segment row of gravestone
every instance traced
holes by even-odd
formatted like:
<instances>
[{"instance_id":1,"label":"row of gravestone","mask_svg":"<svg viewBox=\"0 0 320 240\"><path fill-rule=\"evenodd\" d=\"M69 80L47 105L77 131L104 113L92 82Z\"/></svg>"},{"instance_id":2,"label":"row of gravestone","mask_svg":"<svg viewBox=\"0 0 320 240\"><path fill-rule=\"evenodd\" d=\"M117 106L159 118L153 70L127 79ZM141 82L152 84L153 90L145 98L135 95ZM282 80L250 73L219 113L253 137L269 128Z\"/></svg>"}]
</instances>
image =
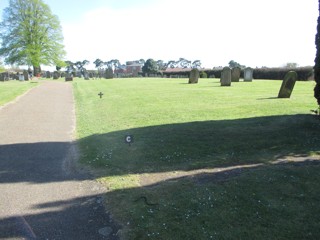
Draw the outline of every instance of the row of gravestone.
<instances>
[{"instance_id":1,"label":"row of gravestone","mask_svg":"<svg viewBox=\"0 0 320 240\"><path fill-rule=\"evenodd\" d=\"M67 72L54 71L54 72L47 71L42 73L41 76L45 78L52 78L55 80L61 78L65 78L66 81L72 81L74 76L75 77L84 78L85 80L89 80L91 77L92 79L99 78L113 78L113 72L108 71L102 72L87 72L82 73L78 71L78 72L69 73Z\"/></svg>"},{"instance_id":2,"label":"row of gravestone","mask_svg":"<svg viewBox=\"0 0 320 240\"><path fill-rule=\"evenodd\" d=\"M0 81L17 80L23 81L27 81L29 80L29 76L28 71L24 70L23 72L19 72L15 73L6 72L0 73Z\"/></svg>"},{"instance_id":3,"label":"row of gravestone","mask_svg":"<svg viewBox=\"0 0 320 240\"><path fill-rule=\"evenodd\" d=\"M298 77L297 73L295 71L291 71L286 74L286 75L283 81L280 89L278 94L278 98L290 98L292 92ZM233 79L235 82L239 82L241 70L240 68L233 68L232 71L229 67L225 67L222 72L221 74L221 78L220 80L221 86L231 86L231 83ZM199 75L200 77L199 70L197 69L193 69L190 74L189 80L189 84L193 84L198 83ZM253 69L251 68L246 68L244 71L244 81L248 82L252 82L253 76Z\"/></svg>"},{"instance_id":4,"label":"row of gravestone","mask_svg":"<svg viewBox=\"0 0 320 240\"><path fill-rule=\"evenodd\" d=\"M220 83L221 81L221 86L231 86L231 82L239 82L240 80L241 69L238 67L236 67L232 69L228 67L224 67L221 73ZM189 83L190 84L198 83L198 80L200 76L200 73L198 69L194 69L190 72ZM253 78L253 69L248 67L244 69L244 81L248 82L252 82Z\"/></svg>"}]
</instances>

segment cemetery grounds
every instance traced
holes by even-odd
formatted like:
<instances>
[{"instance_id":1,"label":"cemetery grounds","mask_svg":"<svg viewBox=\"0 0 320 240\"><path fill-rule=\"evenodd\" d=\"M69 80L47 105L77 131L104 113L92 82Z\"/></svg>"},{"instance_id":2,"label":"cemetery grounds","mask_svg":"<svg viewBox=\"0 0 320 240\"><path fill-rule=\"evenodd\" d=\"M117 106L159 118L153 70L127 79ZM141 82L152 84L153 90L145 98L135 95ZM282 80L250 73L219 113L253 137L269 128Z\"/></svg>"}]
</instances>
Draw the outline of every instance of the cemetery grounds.
<instances>
[{"instance_id":1,"label":"cemetery grounds","mask_svg":"<svg viewBox=\"0 0 320 240\"><path fill-rule=\"evenodd\" d=\"M282 81L256 80L250 83L246 82L232 83L232 87L220 87L219 79L200 79L198 84L187 84L188 79L115 79L89 81L77 80L73 83L76 102L77 126L77 138L79 142L81 161L93 167L98 180L107 186L106 205L115 220L124 226L119 234L124 239L313 239L320 238L319 202L320 198L320 167L318 159L320 147L319 130L319 118L309 111L317 107L313 94L314 82L297 82L290 99L277 99L278 94ZM129 145L124 141L127 135L133 136L133 142ZM99 91L104 93L102 99L98 95Z\"/></svg>"},{"instance_id":2,"label":"cemetery grounds","mask_svg":"<svg viewBox=\"0 0 320 240\"><path fill-rule=\"evenodd\" d=\"M297 82L290 99L277 99L282 81L258 80L247 82L232 83L232 87L220 87L219 79L199 79L199 84L187 84L188 79L137 79L89 80L74 79L73 85L76 103L77 125L77 137L81 162L91 167L98 180L107 187L105 201L109 212L115 221L121 223L123 227L118 234L122 239L320 239L319 203L320 198L319 129L319 118L309 111L316 109L316 102L313 96L314 82ZM7 98L3 90L6 85L0 82L0 103L9 101L36 84L13 82L7 86L12 94ZM127 135L133 136L133 142L129 145L124 141ZM98 92L104 92L102 98L98 97Z\"/></svg>"}]
</instances>

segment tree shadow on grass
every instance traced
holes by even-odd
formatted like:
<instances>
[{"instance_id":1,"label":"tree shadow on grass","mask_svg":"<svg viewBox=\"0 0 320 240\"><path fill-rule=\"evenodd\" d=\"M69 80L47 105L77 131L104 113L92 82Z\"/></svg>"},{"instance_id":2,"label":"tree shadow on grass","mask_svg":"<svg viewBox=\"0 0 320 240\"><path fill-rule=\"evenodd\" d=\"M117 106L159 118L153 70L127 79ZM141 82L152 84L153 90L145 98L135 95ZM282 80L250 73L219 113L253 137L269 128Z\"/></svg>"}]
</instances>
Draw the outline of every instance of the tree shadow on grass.
<instances>
[{"instance_id":1,"label":"tree shadow on grass","mask_svg":"<svg viewBox=\"0 0 320 240\"><path fill-rule=\"evenodd\" d=\"M307 156L320 151L320 138L317 133L320 129L319 121L313 115L285 115L281 116L260 117L244 119L209 121L171 124L131 129L90 136L79 140L79 144L82 151L82 161L107 171L106 175L123 175L133 173L148 173L174 171L186 171L198 169L271 162L286 156ZM130 146L124 142L124 137L129 134L134 135L134 143Z\"/></svg>"},{"instance_id":2,"label":"tree shadow on grass","mask_svg":"<svg viewBox=\"0 0 320 240\"><path fill-rule=\"evenodd\" d=\"M267 178L269 173L260 169L272 170L268 164L286 156L307 156L320 150L320 140L318 135L320 128L318 119L311 115L291 115L289 116L274 116L243 119L197 122L163 125L132 129L91 136L78 141L82 151L82 160L100 169L98 177L119 176L130 174L139 174L164 173L170 171L187 171L210 168L220 168L251 164L265 164L253 169L258 172L254 179ZM0 219L0 238L19 237L25 237L31 239L34 235L40 239L53 236L59 239L87 239L86 231L91 232L90 227L94 227L97 239L103 239L102 235L96 232L108 222L108 216L94 215L101 206L96 204L102 195L93 194L88 196L81 196L61 201L45 202L33 207L40 212L21 216L16 215ZM198 189L197 185L205 185L214 182L223 182L228 179L237 178L247 171L241 168L212 173L199 173L192 176L194 184L189 185L189 177L174 178L169 180L161 180L147 187L138 187L106 192L106 198L110 201L111 210L117 212L117 206L123 212L127 212L136 217L132 212L137 211L145 216L154 214L150 211L151 206L146 203L154 203L161 207L167 206L160 213L168 220L169 230L164 231L170 234L177 234L175 239L186 239L191 236L199 236L201 228L191 232L176 232L182 229L187 229L191 222L186 221L187 212L177 211L167 215L167 210L177 209L186 210L174 204L192 207L194 203L187 193ZM72 143L47 143L16 144L0 146L0 184L17 183L45 183L71 181L82 181L92 178L87 174L61 173L61 159L68 158ZM141 228L140 234L148 234L148 230L155 226L155 231L162 227L158 222L159 218L140 219L128 222L132 228ZM211 216L207 216L198 220L205 226L212 229L212 223L207 221ZM124 138L128 134L134 135L134 143L130 146L125 143ZM72 225L74 217L83 219L79 226ZM246 221L240 213L232 215L235 220ZM75 228L71 236L62 236L69 228ZM238 184L237 188L231 188L232 196L242 188ZM199 197L206 197L204 188L198 193ZM310 230L316 237L319 232L314 232L314 226L309 225ZM177 227L177 222L185 224L186 228ZM268 184L264 182L261 189L267 189ZM248 208L243 210L256 211L256 207ZM144 239L148 236L141 235L136 239ZM219 224L219 218L215 220L214 224ZM119 228L113 227L113 234ZM166 205L166 201L171 201L171 205ZM216 213L221 215L222 208ZM278 182L285 183L286 178ZM204 236L197 239L209 239ZM312 171L314 165L307 170ZM246 226L250 229L253 224ZM50 235L43 235L46 231ZM288 166L294 165L287 162ZM239 228L240 234L243 229ZM262 226L267 223L263 221ZM142 196L147 197L147 201ZM281 233L280 229L277 234Z\"/></svg>"},{"instance_id":3,"label":"tree shadow on grass","mask_svg":"<svg viewBox=\"0 0 320 240\"><path fill-rule=\"evenodd\" d=\"M148 239L152 236L162 239L210 239L210 236L214 236L218 239L272 239L276 236L282 239L301 239L306 233L311 234L313 238L320 238L320 232L318 227L320 223L317 215L320 211L318 206L319 186L320 178L318 172L320 168L320 161L308 159L300 163L290 162L249 167L210 173L202 173L160 181L147 186L111 191L106 194L112 212L125 223L131 223L124 228L129 228L128 233L129 239ZM305 224L295 224L301 221Z\"/></svg>"}]
</instances>

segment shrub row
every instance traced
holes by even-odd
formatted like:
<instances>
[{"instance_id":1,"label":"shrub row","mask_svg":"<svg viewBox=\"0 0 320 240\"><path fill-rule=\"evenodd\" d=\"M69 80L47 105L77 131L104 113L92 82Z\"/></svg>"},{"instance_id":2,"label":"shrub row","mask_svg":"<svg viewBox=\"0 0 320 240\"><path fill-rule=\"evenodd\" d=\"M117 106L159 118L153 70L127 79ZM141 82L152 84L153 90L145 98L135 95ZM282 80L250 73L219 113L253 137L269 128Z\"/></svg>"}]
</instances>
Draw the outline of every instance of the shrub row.
<instances>
[{"instance_id":1,"label":"shrub row","mask_svg":"<svg viewBox=\"0 0 320 240\"><path fill-rule=\"evenodd\" d=\"M257 68L253 69L253 78L256 79L262 79L279 80L283 80L287 72L292 71L296 71L298 75L298 80L305 81L310 80L314 80L313 67L309 66L309 67L287 68ZM206 69L205 70L201 70L202 76L203 77L205 77L204 73L210 78L220 78L221 76L222 69L218 68L220 69L214 69L210 70ZM164 75L168 77L186 76L187 77L189 76L190 70L186 70L188 71L170 72L165 72ZM241 74L241 78L243 78L244 74L244 70L242 68Z\"/></svg>"}]
</instances>

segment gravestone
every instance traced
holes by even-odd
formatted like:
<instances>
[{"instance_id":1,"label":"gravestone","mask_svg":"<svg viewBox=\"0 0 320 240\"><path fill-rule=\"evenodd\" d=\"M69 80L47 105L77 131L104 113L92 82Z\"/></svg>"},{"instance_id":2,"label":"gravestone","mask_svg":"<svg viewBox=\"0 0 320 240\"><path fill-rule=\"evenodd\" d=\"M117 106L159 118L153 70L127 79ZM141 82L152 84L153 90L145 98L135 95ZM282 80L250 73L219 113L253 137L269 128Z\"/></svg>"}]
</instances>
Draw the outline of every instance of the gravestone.
<instances>
[{"instance_id":1,"label":"gravestone","mask_svg":"<svg viewBox=\"0 0 320 240\"><path fill-rule=\"evenodd\" d=\"M53 79L56 80L60 78L60 73L58 71L54 71L53 74Z\"/></svg>"},{"instance_id":2,"label":"gravestone","mask_svg":"<svg viewBox=\"0 0 320 240\"><path fill-rule=\"evenodd\" d=\"M28 71L24 70L23 72L24 80L27 81L29 80L29 76Z\"/></svg>"},{"instance_id":3,"label":"gravestone","mask_svg":"<svg viewBox=\"0 0 320 240\"><path fill-rule=\"evenodd\" d=\"M0 81L5 81L5 77L4 73L0 73Z\"/></svg>"},{"instance_id":4,"label":"gravestone","mask_svg":"<svg viewBox=\"0 0 320 240\"><path fill-rule=\"evenodd\" d=\"M248 67L244 69L244 81L248 82L252 82L253 78L253 69L249 67Z\"/></svg>"},{"instance_id":5,"label":"gravestone","mask_svg":"<svg viewBox=\"0 0 320 240\"><path fill-rule=\"evenodd\" d=\"M241 70L239 67L236 67L232 69L231 76L231 82L239 82L240 78Z\"/></svg>"},{"instance_id":6,"label":"gravestone","mask_svg":"<svg viewBox=\"0 0 320 240\"><path fill-rule=\"evenodd\" d=\"M295 85L295 83L298 77L296 72L294 71L289 71L285 76L285 77L283 81L278 95L278 98L290 98L292 92Z\"/></svg>"},{"instance_id":7,"label":"gravestone","mask_svg":"<svg viewBox=\"0 0 320 240\"><path fill-rule=\"evenodd\" d=\"M10 80L10 76L9 72L6 72L2 73L2 74L4 78L4 81L6 81Z\"/></svg>"},{"instance_id":8,"label":"gravestone","mask_svg":"<svg viewBox=\"0 0 320 240\"><path fill-rule=\"evenodd\" d=\"M108 79L113 79L114 75L113 77L113 69L112 68L108 68L107 70L106 68L105 74L105 78Z\"/></svg>"},{"instance_id":9,"label":"gravestone","mask_svg":"<svg viewBox=\"0 0 320 240\"><path fill-rule=\"evenodd\" d=\"M18 78L19 76L19 81L24 81L24 75L20 73L19 72Z\"/></svg>"},{"instance_id":10,"label":"gravestone","mask_svg":"<svg viewBox=\"0 0 320 240\"><path fill-rule=\"evenodd\" d=\"M80 71L77 71L75 74L76 77L81 78L82 78L82 75Z\"/></svg>"},{"instance_id":11,"label":"gravestone","mask_svg":"<svg viewBox=\"0 0 320 240\"><path fill-rule=\"evenodd\" d=\"M195 68L191 70L189 80L189 84L197 84L198 82L199 76L200 78L200 73L198 69Z\"/></svg>"},{"instance_id":12,"label":"gravestone","mask_svg":"<svg viewBox=\"0 0 320 240\"><path fill-rule=\"evenodd\" d=\"M66 73L65 77L65 81L73 81L73 77L72 73Z\"/></svg>"},{"instance_id":13,"label":"gravestone","mask_svg":"<svg viewBox=\"0 0 320 240\"><path fill-rule=\"evenodd\" d=\"M86 80L90 80L88 72L84 72L84 79Z\"/></svg>"},{"instance_id":14,"label":"gravestone","mask_svg":"<svg viewBox=\"0 0 320 240\"><path fill-rule=\"evenodd\" d=\"M51 74L48 70L46 73L46 78L51 78Z\"/></svg>"},{"instance_id":15,"label":"gravestone","mask_svg":"<svg viewBox=\"0 0 320 240\"><path fill-rule=\"evenodd\" d=\"M231 86L231 69L229 67L225 67L224 69L223 67L223 70L221 74L221 80L220 78L221 84L221 86Z\"/></svg>"}]
</instances>

